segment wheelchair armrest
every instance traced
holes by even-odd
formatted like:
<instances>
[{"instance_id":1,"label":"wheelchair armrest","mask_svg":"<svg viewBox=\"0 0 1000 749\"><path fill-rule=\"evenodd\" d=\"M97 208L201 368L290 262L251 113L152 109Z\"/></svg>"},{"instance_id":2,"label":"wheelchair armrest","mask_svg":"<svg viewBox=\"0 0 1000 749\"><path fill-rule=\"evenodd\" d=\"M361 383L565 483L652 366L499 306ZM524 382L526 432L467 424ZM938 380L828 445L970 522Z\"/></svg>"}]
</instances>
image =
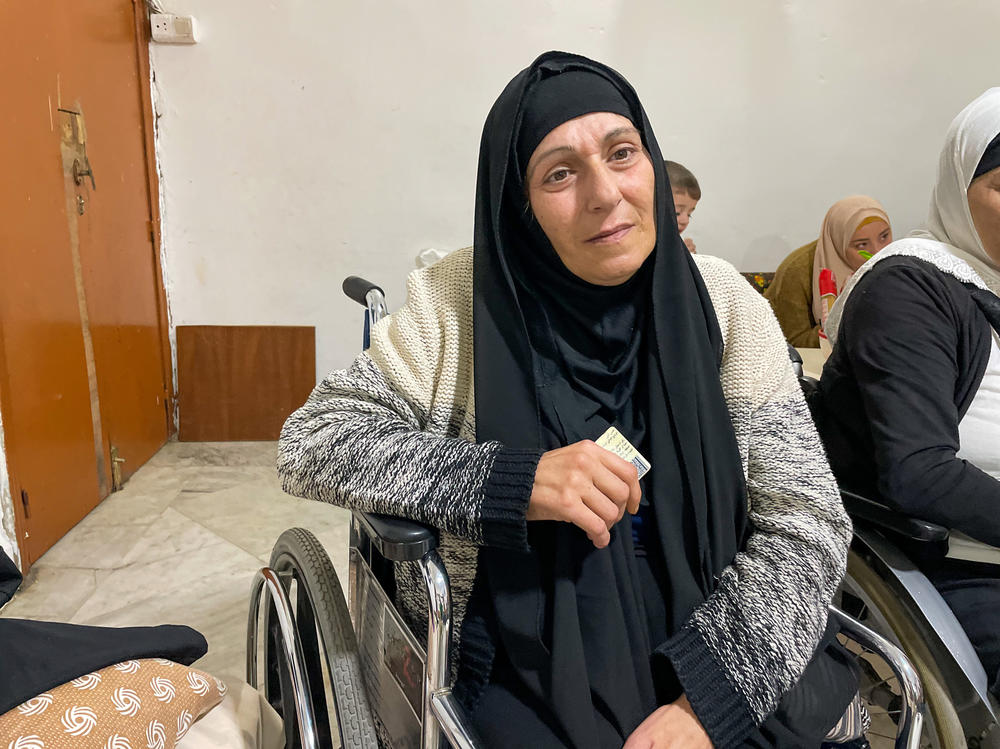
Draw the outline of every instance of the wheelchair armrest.
<instances>
[{"instance_id":1,"label":"wheelchair armrest","mask_svg":"<svg viewBox=\"0 0 1000 749\"><path fill-rule=\"evenodd\" d=\"M437 531L426 525L398 517L373 513L355 512L354 516L374 547L384 558L393 562L412 561L420 560L425 554L437 548L438 542Z\"/></svg>"},{"instance_id":2,"label":"wheelchair armrest","mask_svg":"<svg viewBox=\"0 0 1000 749\"><path fill-rule=\"evenodd\" d=\"M866 521L881 528L917 541L926 542L948 542L949 530L942 526L926 521L906 516L880 503L841 488L841 494L845 508L851 517Z\"/></svg>"}]
</instances>

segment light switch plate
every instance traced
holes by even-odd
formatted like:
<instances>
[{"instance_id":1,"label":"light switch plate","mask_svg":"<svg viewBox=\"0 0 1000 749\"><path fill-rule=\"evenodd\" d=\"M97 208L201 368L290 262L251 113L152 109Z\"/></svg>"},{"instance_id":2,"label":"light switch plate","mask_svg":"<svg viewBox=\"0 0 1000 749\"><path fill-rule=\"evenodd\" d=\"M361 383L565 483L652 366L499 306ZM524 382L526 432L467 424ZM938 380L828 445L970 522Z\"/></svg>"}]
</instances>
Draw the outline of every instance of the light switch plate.
<instances>
[{"instance_id":1,"label":"light switch plate","mask_svg":"<svg viewBox=\"0 0 1000 749\"><path fill-rule=\"evenodd\" d=\"M152 40L159 43L176 44L193 44L197 42L197 30L195 18L191 16L179 16L171 14L155 13L150 15Z\"/></svg>"}]
</instances>

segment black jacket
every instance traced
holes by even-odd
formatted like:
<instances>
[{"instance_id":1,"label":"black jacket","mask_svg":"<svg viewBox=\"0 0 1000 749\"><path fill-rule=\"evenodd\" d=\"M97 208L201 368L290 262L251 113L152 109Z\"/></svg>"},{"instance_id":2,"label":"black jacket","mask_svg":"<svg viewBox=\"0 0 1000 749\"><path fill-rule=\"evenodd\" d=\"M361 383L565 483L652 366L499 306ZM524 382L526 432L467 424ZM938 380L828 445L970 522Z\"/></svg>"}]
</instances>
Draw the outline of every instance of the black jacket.
<instances>
[{"instance_id":1,"label":"black jacket","mask_svg":"<svg viewBox=\"0 0 1000 749\"><path fill-rule=\"evenodd\" d=\"M877 496L904 513L954 528L987 543L1000 546L1000 482L956 455L959 448L958 424L967 411L983 379L991 351L991 324L1000 330L1000 298L962 282L927 262L912 257L898 256L882 260L859 281L845 308L834 352L825 367L813 408L834 472L842 486L870 496Z\"/></svg>"}]
</instances>

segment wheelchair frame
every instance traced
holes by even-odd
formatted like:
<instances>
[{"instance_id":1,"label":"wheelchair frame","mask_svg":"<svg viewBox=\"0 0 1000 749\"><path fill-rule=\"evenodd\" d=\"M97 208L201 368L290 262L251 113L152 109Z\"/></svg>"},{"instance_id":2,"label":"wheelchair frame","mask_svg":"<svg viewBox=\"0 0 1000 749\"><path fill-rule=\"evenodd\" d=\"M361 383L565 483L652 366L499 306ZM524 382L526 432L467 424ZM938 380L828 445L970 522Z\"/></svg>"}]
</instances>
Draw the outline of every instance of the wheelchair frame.
<instances>
[{"instance_id":1,"label":"wheelchair frame","mask_svg":"<svg viewBox=\"0 0 1000 749\"><path fill-rule=\"evenodd\" d=\"M854 546L882 580L896 592L912 616L913 624L932 654L935 665L941 673L951 702L967 736L976 736L999 730L1000 714L988 690L988 676L964 629L940 594L930 581L891 539L889 535L902 533L899 526L907 523L896 523L890 528L867 521L858 511L859 501L871 502L844 491L845 504L855 521ZM928 523L925 530L932 532L936 540L946 540L948 529ZM991 741L1000 743L1000 737L994 736Z\"/></svg>"},{"instance_id":2,"label":"wheelchair frame","mask_svg":"<svg viewBox=\"0 0 1000 749\"><path fill-rule=\"evenodd\" d=\"M881 503L842 488L841 493L845 507L854 524L852 545L875 572L903 601L944 679L951 703L967 735L999 730L1000 710L988 691L988 676L963 627L935 587L892 538L901 538L922 544L947 547L951 531L946 527L916 518L904 516ZM818 381L804 374L801 355L789 344L789 354L796 374L807 396L818 388ZM986 544L978 544L985 550L994 550ZM1000 736L994 739L1000 747Z\"/></svg>"},{"instance_id":3,"label":"wheelchair frame","mask_svg":"<svg viewBox=\"0 0 1000 749\"><path fill-rule=\"evenodd\" d=\"M391 602L372 567L382 560L392 564L416 562L423 576L428 605L428 632L420 720L420 747L439 749L443 737L456 749L475 749L482 746L452 693L449 679L452 623L451 595L447 571L437 551L438 538L436 530L410 520L354 511L351 526L350 554L349 606L356 631L360 622L365 586L374 582ZM256 688L260 606L273 605L281 648L290 672L288 682L292 695L282 695L286 721L294 709L303 748L320 749L314 725L315 711L301 644L288 594L279 574L266 566L257 573L252 584L247 639L247 681ZM894 644L832 605L830 611L843 634L883 659L902 686L902 706L895 747L915 749L921 737L923 693L919 677L904 653ZM367 348L371 327L386 315L385 297L379 286L352 276L344 281L344 291L349 297L366 307L364 344ZM411 640L417 642L393 605L386 610L397 619Z\"/></svg>"}]
</instances>

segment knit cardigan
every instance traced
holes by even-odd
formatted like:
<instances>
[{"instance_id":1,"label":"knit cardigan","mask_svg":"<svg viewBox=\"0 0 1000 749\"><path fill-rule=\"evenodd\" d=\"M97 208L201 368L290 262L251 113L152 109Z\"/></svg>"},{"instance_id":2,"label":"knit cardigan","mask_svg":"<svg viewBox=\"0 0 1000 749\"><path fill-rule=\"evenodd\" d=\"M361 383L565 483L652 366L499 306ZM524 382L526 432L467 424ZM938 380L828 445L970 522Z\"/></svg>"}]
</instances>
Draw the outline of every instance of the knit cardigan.
<instances>
[{"instance_id":1,"label":"knit cardigan","mask_svg":"<svg viewBox=\"0 0 1000 749\"><path fill-rule=\"evenodd\" d=\"M452 674L472 668L481 684L488 678L494 650L478 628L463 632L463 621L477 570L478 546L527 549L527 507L539 452L493 442L476 444L473 380L473 254L470 247L409 275L407 304L372 328L370 349L358 356L349 369L332 372L287 421L280 436L278 466L286 492L358 510L398 515L440 528L439 552L450 575L454 617ZM851 526L789 360L782 333L766 301L726 261L699 254L694 259L708 289L725 342L720 377L739 447L746 479L750 534L745 546L717 579L717 588L661 650L667 654L694 709L716 747L735 746L771 712L804 671L826 626L827 608L844 573ZM427 605L421 573L413 562L396 565L398 607L419 636L426 632Z\"/></svg>"}]
</instances>

